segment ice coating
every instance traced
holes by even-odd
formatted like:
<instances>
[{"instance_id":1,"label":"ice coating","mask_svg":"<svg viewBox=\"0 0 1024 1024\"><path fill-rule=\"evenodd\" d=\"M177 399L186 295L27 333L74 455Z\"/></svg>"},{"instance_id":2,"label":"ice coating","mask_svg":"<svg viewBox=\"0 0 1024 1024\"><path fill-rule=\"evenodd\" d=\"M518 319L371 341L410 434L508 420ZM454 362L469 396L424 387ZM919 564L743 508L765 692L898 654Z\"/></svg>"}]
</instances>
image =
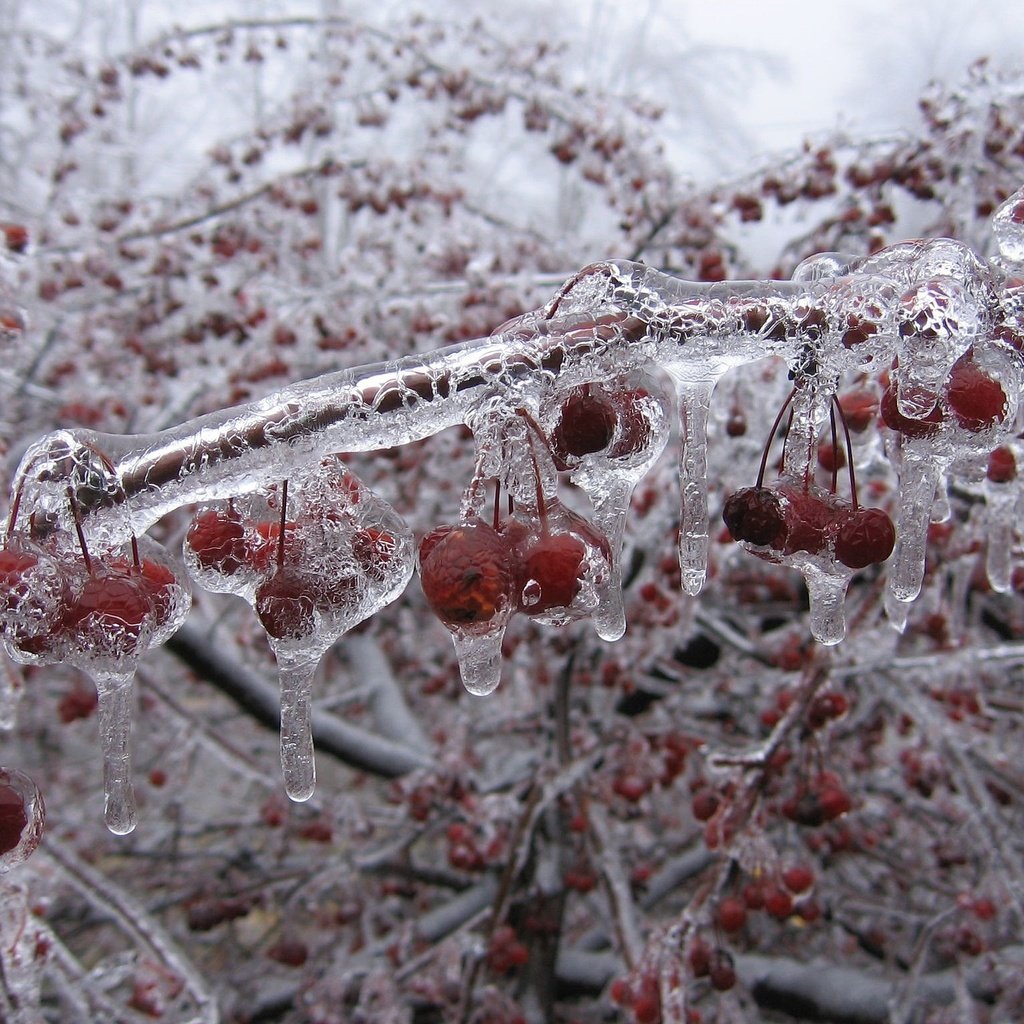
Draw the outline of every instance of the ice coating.
<instances>
[{"instance_id":1,"label":"ice coating","mask_svg":"<svg viewBox=\"0 0 1024 1024\"><path fill-rule=\"evenodd\" d=\"M291 800L301 802L310 799L315 789L315 769L312 730L312 704L313 680L317 666L317 661L303 661L293 664L285 662L279 664L281 695L281 728L280 741L282 769L286 793Z\"/></svg>"},{"instance_id":2,"label":"ice coating","mask_svg":"<svg viewBox=\"0 0 1024 1024\"><path fill-rule=\"evenodd\" d=\"M574 274L548 303L503 325L494 335L420 356L343 370L290 386L257 402L208 415L154 435L120 436L62 429L41 439L26 452L15 477L0 609L5 648L20 662L69 661L108 680L128 674L141 655L177 627L187 607L187 586L177 569L139 614L110 616L92 591L98 576L126 610L142 567L127 545L167 512L187 502L198 502L212 529L238 515L241 527L226 526L224 552L197 531L185 549L189 572L202 585L238 594L254 605L284 666L309 668L341 634L401 592L413 568L411 539L403 524L360 485L347 496L324 467L332 452L370 450L412 442L458 424L471 423L480 447L479 476L500 480L519 507L540 516L559 484L547 450L532 451L527 416L548 436L569 396L581 388L598 388L610 403L631 402L646 424L641 443L621 449L632 413L618 413L614 435L561 465L591 499L594 529L606 540L587 549L584 597L536 617L556 623L589 613L602 637L614 640L624 629L620 553L631 492L667 441L668 405L654 382L667 376L675 386L680 446L680 565L684 591L696 595L705 580L708 546L707 423L715 385L733 368L772 356L783 359L794 383L783 468L787 510L812 497L815 449L829 422L837 389L848 374L874 373L881 389L887 448L900 476L896 549L888 565L887 610L898 629L921 586L928 526L948 475L953 480L1018 432L1024 340L1024 188L1006 200L993 217L994 256L988 260L952 239L910 240L861 258L823 252L803 262L789 281L688 282L627 260L598 262ZM836 564L834 523L819 549L746 545L803 573L811 596L811 629L822 642L833 643L842 635L842 598L851 574ZM467 684L477 693L491 690L500 676L501 621L490 630L453 635ZM992 539L986 564L994 587L1009 587L1013 505L1008 492L985 484ZM287 683L289 703L295 751L306 750L304 688ZM291 481L295 520L273 503L284 481ZM463 515L479 514L482 493L470 487ZM537 603L523 591L519 611L530 615ZM364 564L356 542L377 555ZM339 581L328 594L316 580Z\"/></svg>"},{"instance_id":3,"label":"ice coating","mask_svg":"<svg viewBox=\"0 0 1024 1024\"><path fill-rule=\"evenodd\" d=\"M26 860L35 851L41 839L45 823L45 807L42 795L33 779L25 773L13 768L0 767L0 812L2 816L2 826L0 830L0 874L4 874Z\"/></svg>"}]
</instances>

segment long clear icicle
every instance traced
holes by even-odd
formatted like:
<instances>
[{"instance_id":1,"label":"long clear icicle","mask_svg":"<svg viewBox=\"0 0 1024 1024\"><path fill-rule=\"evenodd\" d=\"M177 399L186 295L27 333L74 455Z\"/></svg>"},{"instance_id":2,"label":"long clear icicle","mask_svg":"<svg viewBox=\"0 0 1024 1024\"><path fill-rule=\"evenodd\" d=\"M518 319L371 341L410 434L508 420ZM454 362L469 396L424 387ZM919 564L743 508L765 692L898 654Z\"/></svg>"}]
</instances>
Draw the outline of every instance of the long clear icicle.
<instances>
[{"instance_id":1,"label":"long clear icicle","mask_svg":"<svg viewBox=\"0 0 1024 1024\"><path fill-rule=\"evenodd\" d=\"M900 602L912 602L920 592L924 575L928 527L930 522L933 499L944 468L939 460L932 458L922 458L905 449L900 478L900 505L896 526L897 539L890 565L889 588L893 596Z\"/></svg>"},{"instance_id":2,"label":"long clear icicle","mask_svg":"<svg viewBox=\"0 0 1024 1024\"><path fill-rule=\"evenodd\" d=\"M314 676L319 662L315 660L290 661L282 658L279 662L280 698L280 751L285 790L291 801L302 802L309 800L315 789L315 762L312 729L312 696Z\"/></svg>"},{"instance_id":3,"label":"long clear icicle","mask_svg":"<svg viewBox=\"0 0 1024 1024\"><path fill-rule=\"evenodd\" d=\"M634 483L629 479L608 475L594 508L594 522L607 538L611 553L609 572L605 580L598 588L598 605L593 614L595 629L602 640L613 641L620 639L625 633L626 625L622 584L622 573L621 560L625 524Z\"/></svg>"},{"instance_id":4,"label":"long clear icicle","mask_svg":"<svg viewBox=\"0 0 1024 1024\"><path fill-rule=\"evenodd\" d=\"M692 597L699 594L706 580L709 541L709 528L707 470L707 425L711 399L716 380L688 381L677 379L680 434L679 474L681 496L678 553L683 591Z\"/></svg>"},{"instance_id":5,"label":"long clear icicle","mask_svg":"<svg viewBox=\"0 0 1024 1024\"><path fill-rule=\"evenodd\" d=\"M102 750L105 805L105 823L113 834L124 835L133 831L137 823L137 810L132 778L130 739L134 700L134 672L118 674L98 674L94 677L97 690L100 735Z\"/></svg>"},{"instance_id":6,"label":"long clear icicle","mask_svg":"<svg viewBox=\"0 0 1024 1024\"><path fill-rule=\"evenodd\" d=\"M463 683L468 692L477 696L486 696L496 689L500 681L502 665L502 656L501 651L505 628L501 626L484 634L472 636L453 633L452 637Z\"/></svg>"}]
</instances>

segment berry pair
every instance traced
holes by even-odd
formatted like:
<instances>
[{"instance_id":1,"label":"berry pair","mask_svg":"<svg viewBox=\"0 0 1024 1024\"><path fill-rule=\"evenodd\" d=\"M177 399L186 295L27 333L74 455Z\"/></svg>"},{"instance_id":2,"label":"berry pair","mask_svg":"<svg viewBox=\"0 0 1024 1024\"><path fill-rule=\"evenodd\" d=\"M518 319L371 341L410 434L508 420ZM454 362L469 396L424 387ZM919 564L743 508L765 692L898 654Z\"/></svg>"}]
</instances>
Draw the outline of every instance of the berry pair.
<instances>
[{"instance_id":1,"label":"berry pair","mask_svg":"<svg viewBox=\"0 0 1024 1024\"><path fill-rule=\"evenodd\" d=\"M514 516L495 527L478 520L437 528L423 538L419 552L421 581L429 606L448 629L469 635L486 633L505 625L514 611L557 624L591 611L593 602L585 591L588 580L606 570L610 555L608 542L592 525L556 500L547 503L538 529Z\"/></svg>"}]
</instances>

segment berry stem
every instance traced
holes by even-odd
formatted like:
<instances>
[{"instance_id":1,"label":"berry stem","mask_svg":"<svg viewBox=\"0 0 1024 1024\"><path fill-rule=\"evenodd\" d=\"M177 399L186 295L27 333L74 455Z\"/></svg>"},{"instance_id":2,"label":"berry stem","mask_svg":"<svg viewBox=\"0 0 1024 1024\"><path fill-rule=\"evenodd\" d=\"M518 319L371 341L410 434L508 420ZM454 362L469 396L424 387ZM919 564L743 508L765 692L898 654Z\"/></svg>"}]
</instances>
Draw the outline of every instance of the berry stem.
<instances>
[{"instance_id":1,"label":"berry stem","mask_svg":"<svg viewBox=\"0 0 1024 1024\"><path fill-rule=\"evenodd\" d=\"M831 484L830 488L833 495L835 495L837 490L838 474L838 458L837 431L835 411L836 405L836 399L834 395L829 408L830 436L832 451Z\"/></svg>"},{"instance_id":2,"label":"berry stem","mask_svg":"<svg viewBox=\"0 0 1024 1024\"><path fill-rule=\"evenodd\" d=\"M13 533L15 525L18 515L22 498L24 483L24 479L19 481L13 496L5 531L4 543L6 544Z\"/></svg>"},{"instance_id":3,"label":"berry stem","mask_svg":"<svg viewBox=\"0 0 1024 1024\"><path fill-rule=\"evenodd\" d=\"M93 576L93 564L88 549L77 503L72 487L67 488L67 495L86 571Z\"/></svg>"},{"instance_id":4,"label":"berry stem","mask_svg":"<svg viewBox=\"0 0 1024 1024\"><path fill-rule=\"evenodd\" d=\"M136 572L141 572L141 562L136 534L132 533L130 540L132 554L133 566Z\"/></svg>"},{"instance_id":5,"label":"berry stem","mask_svg":"<svg viewBox=\"0 0 1024 1024\"><path fill-rule=\"evenodd\" d=\"M499 528L500 522L500 515L499 511L500 507L501 483L501 479L496 479L494 487L493 516L492 525L496 532Z\"/></svg>"},{"instance_id":6,"label":"berry stem","mask_svg":"<svg viewBox=\"0 0 1024 1024\"><path fill-rule=\"evenodd\" d=\"M792 388L778 412L771 428L763 450L755 487L762 488L770 449L782 420L783 416L790 405L796 393L796 389Z\"/></svg>"},{"instance_id":7,"label":"berry stem","mask_svg":"<svg viewBox=\"0 0 1024 1024\"><path fill-rule=\"evenodd\" d=\"M851 493L851 504L855 511L858 507L857 487L853 462L852 441L846 417L838 398L834 395L832 399L833 410L838 412L839 421L843 430L845 441L846 454ZM835 451L834 426L833 418L833 451ZM833 492L835 489L835 482L833 482Z\"/></svg>"},{"instance_id":8,"label":"berry stem","mask_svg":"<svg viewBox=\"0 0 1024 1024\"><path fill-rule=\"evenodd\" d=\"M546 500L543 490L541 476L534 440L534 434L544 441L546 447L547 441L542 430L528 410L520 406L516 411L525 421L531 429L527 434L527 441L530 458L534 473L536 490L536 497L541 525L542 536L546 538L549 534L546 505Z\"/></svg>"},{"instance_id":9,"label":"berry stem","mask_svg":"<svg viewBox=\"0 0 1024 1024\"><path fill-rule=\"evenodd\" d=\"M282 482L281 491L281 504L279 530L277 553L277 566L280 571L284 564L285 548L285 532L287 508L288 488L288 480L286 479Z\"/></svg>"}]
</instances>

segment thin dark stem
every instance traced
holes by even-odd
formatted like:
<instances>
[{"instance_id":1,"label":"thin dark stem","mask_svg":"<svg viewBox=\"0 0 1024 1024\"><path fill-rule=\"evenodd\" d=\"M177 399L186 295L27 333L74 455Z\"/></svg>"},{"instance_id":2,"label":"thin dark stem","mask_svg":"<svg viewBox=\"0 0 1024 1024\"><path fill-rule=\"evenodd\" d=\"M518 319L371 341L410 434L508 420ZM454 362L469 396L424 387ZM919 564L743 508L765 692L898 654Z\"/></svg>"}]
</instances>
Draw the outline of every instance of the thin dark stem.
<instances>
[{"instance_id":1,"label":"thin dark stem","mask_svg":"<svg viewBox=\"0 0 1024 1024\"><path fill-rule=\"evenodd\" d=\"M851 436L845 414L837 397L833 396L832 402L835 410L838 411L839 420L842 426L844 433L851 493L851 503L854 510L858 508L858 499L853 457Z\"/></svg>"},{"instance_id":2,"label":"thin dark stem","mask_svg":"<svg viewBox=\"0 0 1024 1024\"><path fill-rule=\"evenodd\" d=\"M756 483L756 488L762 488L770 449L782 420L783 416L790 405L796 393L796 389L792 388L779 410L770 431L763 451Z\"/></svg>"},{"instance_id":3,"label":"thin dark stem","mask_svg":"<svg viewBox=\"0 0 1024 1024\"><path fill-rule=\"evenodd\" d=\"M282 482L281 491L281 503L278 544L277 553L277 566L279 570L283 567L285 554L285 533L287 509L288 485L288 480L286 479Z\"/></svg>"},{"instance_id":4,"label":"thin dark stem","mask_svg":"<svg viewBox=\"0 0 1024 1024\"><path fill-rule=\"evenodd\" d=\"M93 566L91 557L88 550L77 502L74 495L73 489L69 487L67 490L67 494L83 559L87 571L91 576L93 573Z\"/></svg>"},{"instance_id":5,"label":"thin dark stem","mask_svg":"<svg viewBox=\"0 0 1024 1024\"><path fill-rule=\"evenodd\" d=\"M835 400L834 397L829 410L830 432L832 451L831 484L831 491L833 495L837 492L838 471L838 457L839 459L837 432L835 412Z\"/></svg>"}]
</instances>

